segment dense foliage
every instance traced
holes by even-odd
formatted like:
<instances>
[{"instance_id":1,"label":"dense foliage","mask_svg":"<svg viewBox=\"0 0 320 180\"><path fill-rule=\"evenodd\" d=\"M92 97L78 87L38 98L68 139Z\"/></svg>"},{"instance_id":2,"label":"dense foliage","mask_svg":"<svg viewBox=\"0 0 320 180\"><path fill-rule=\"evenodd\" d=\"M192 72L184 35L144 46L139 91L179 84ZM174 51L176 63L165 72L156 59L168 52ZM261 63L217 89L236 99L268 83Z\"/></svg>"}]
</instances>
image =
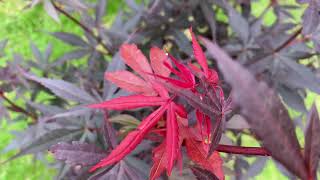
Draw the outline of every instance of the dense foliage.
<instances>
[{"instance_id":1,"label":"dense foliage","mask_svg":"<svg viewBox=\"0 0 320 180\"><path fill-rule=\"evenodd\" d=\"M43 52L31 42L33 58L27 61L18 53L0 69L0 118L15 121L28 120L29 127L22 132L15 132L16 138L5 150L20 149L9 161L27 154L35 154L40 160L49 151L57 158L58 179L151 179L182 176L193 179L223 179L227 176L244 179L257 175L265 164L265 158L260 156L270 156L279 163L280 170L289 178L316 179L320 148L320 129L319 116L315 105L308 111L303 101L308 90L320 94L319 66L318 55L320 51L320 2L315 0L300 0L297 6L284 4L273 0L259 16L252 15L251 1L198 0L170 1L156 0L139 2L127 0L112 25L105 25L107 0L90 1L32 0L28 8L41 5L54 20L60 21L59 15L68 18L84 31L82 36L66 32L48 32L54 37L72 46L72 50L55 59L51 56L54 49L49 43ZM251 135L261 143L261 147L242 147L241 134ZM301 22L294 22L290 11L306 7ZM265 14L272 9L277 18L272 25L265 25L263 21ZM299 129L305 131L305 141L299 142L296 133ZM17 99L23 99L24 105L17 105L14 99L7 96L14 91ZM289 116L288 109L294 109L301 118L293 119ZM8 40L2 40L0 46L2 56ZM258 156L252 164L243 156ZM86 61L85 66L74 61ZM9 112L16 112L17 116L11 116ZM150 54L149 61L144 54Z\"/></svg>"}]
</instances>

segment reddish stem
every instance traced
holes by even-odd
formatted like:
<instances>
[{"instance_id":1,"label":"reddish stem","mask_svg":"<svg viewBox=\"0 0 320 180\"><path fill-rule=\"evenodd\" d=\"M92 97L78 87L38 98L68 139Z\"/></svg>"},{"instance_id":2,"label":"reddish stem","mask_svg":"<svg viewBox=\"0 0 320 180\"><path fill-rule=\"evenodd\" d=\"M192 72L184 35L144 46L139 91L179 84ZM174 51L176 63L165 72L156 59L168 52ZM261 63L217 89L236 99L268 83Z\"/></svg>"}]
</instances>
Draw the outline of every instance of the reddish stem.
<instances>
[{"instance_id":1,"label":"reddish stem","mask_svg":"<svg viewBox=\"0 0 320 180\"><path fill-rule=\"evenodd\" d=\"M36 115L29 112L23 108L19 106L12 101L7 97L5 96L4 91L3 93L0 89L0 98L1 98L7 102L10 106L9 106L6 108L13 110L11 111L19 112L26 115L26 116L30 116L28 117L32 118L33 122L36 122L37 121L37 117Z\"/></svg>"},{"instance_id":2,"label":"reddish stem","mask_svg":"<svg viewBox=\"0 0 320 180\"><path fill-rule=\"evenodd\" d=\"M244 147L240 146L224 145L218 145L218 147L216 149L217 151L227 153L235 154L252 155L266 156L270 156L270 153L265 149L261 147Z\"/></svg>"}]
</instances>

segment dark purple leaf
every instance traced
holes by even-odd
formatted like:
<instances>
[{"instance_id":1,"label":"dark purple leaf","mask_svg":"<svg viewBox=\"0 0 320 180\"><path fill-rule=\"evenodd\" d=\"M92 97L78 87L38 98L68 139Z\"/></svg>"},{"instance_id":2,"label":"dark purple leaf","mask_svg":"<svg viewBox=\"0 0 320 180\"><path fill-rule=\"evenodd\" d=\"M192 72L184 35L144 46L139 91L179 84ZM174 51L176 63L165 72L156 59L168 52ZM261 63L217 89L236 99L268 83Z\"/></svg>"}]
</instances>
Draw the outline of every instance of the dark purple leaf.
<instances>
[{"instance_id":1,"label":"dark purple leaf","mask_svg":"<svg viewBox=\"0 0 320 180\"><path fill-rule=\"evenodd\" d=\"M280 72L276 72L278 78L295 87L303 88L307 88L317 93L320 93L320 81L314 74L310 69L303 65L296 63L295 61L284 56L279 56L278 59L277 65L281 70Z\"/></svg>"},{"instance_id":2,"label":"dark purple leaf","mask_svg":"<svg viewBox=\"0 0 320 180\"><path fill-rule=\"evenodd\" d=\"M202 40L207 48L211 56L217 60L219 67L228 83L232 86L233 90L232 95L234 102L241 107L241 112L247 120L253 132L256 134L257 138L261 140L264 147L269 151L273 158L280 162L289 170L303 179L307 179L308 175L306 168L304 164L304 160L300 151L300 146L296 137L294 125L290 118L286 109L273 89L269 88L265 83L257 81L251 73L236 62L235 62L221 49L215 44L204 38Z\"/></svg>"},{"instance_id":3,"label":"dark purple leaf","mask_svg":"<svg viewBox=\"0 0 320 180\"><path fill-rule=\"evenodd\" d=\"M249 25L245 18L234 9L230 6L228 6L228 10L229 20L230 25L233 30L239 37L244 44L247 43L247 42L249 38Z\"/></svg>"},{"instance_id":4,"label":"dark purple leaf","mask_svg":"<svg viewBox=\"0 0 320 180\"><path fill-rule=\"evenodd\" d=\"M112 60L109 64L106 70L106 72L110 72L124 69L125 68L125 64L124 63L120 57L119 53L116 53L113 58ZM117 88L118 87L109 81L108 80L104 80L104 84L103 97L106 101L107 100L111 99L113 94L116 92Z\"/></svg>"},{"instance_id":5,"label":"dark purple leaf","mask_svg":"<svg viewBox=\"0 0 320 180\"><path fill-rule=\"evenodd\" d=\"M93 165L106 156L106 153L102 150L93 144L90 144L74 141L71 144L63 142L59 142L59 143L52 146L51 146L50 150L54 155L56 159L66 161L64 162L72 166L76 165L87 166Z\"/></svg>"},{"instance_id":6,"label":"dark purple leaf","mask_svg":"<svg viewBox=\"0 0 320 180\"><path fill-rule=\"evenodd\" d=\"M99 0L96 5L96 15L95 13L96 21L95 19L96 26L99 26L102 21L103 16L105 15L107 3L107 0Z\"/></svg>"},{"instance_id":7,"label":"dark purple leaf","mask_svg":"<svg viewBox=\"0 0 320 180\"><path fill-rule=\"evenodd\" d=\"M224 124L223 120L224 122L224 116L220 115L222 116L217 117L216 121L213 123L211 131L212 138L211 139L211 143L209 147L208 156L209 157L211 156L214 151L217 147L220 141L223 131L222 126Z\"/></svg>"},{"instance_id":8,"label":"dark purple leaf","mask_svg":"<svg viewBox=\"0 0 320 180\"><path fill-rule=\"evenodd\" d=\"M315 31L320 22L320 17L319 13L320 3L318 0L310 0L308 8L305 11L303 17L303 34L307 35L310 34Z\"/></svg>"},{"instance_id":9,"label":"dark purple leaf","mask_svg":"<svg viewBox=\"0 0 320 180\"><path fill-rule=\"evenodd\" d=\"M58 14L51 1L49 0L43 0L44 6L45 9L48 15L52 17L55 21L60 22Z\"/></svg>"},{"instance_id":10,"label":"dark purple leaf","mask_svg":"<svg viewBox=\"0 0 320 180\"><path fill-rule=\"evenodd\" d=\"M90 53L90 50L84 49L79 49L63 54L63 56L59 58L51 65L52 67L64 65L63 64L66 62L70 60L77 59L79 59Z\"/></svg>"},{"instance_id":11,"label":"dark purple leaf","mask_svg":"<svg viewBox=\"0 0 320 180\"><path fill-rule=\"evenodd\" d=\"M91 103L95 102L95 100L91 95L72 84L68 82L61 80L57 80L44 78L40 78L25 72L22 74L28 79L37 82L41 84L52 91L55 94L60 97L65 99L82 103Z\"/></svg>"},{"instance_id":12,"label":"dark purple leaf","mask_svg":"<svg viewBox=\"0 0 320 180\"><path fill-rule=\"evenodd\" d=\"M78 139L83 132L82 128L77 130L63 129L55 129L44 134L37 138L33 139L32 138L32 142L28 144L20 150L20 152L11 157L7 160L3 163L5 163L12 160L24 155L29 154L36 153L47 150L53 145L59 143L57 142L68 141Z\"/></svg>"},{"instance_id":13,"label":"dark purple leaf","mask_svg":"<svg viewBox=\"0 0 320 180\"><path fill-rule=\"evenodd\" d=\"M195 176L196 176L197 180L218 180L220 179L211 172L205 169L199 168L201 167L193 166L191 167L190 168Z\"/></svg>"},{"instance_id":14,"label":"dark purple leaf","mask_svg":"<svg viewBox=\"0 0 320 180\"><path fill-rule=\"evenodd\" d=\"M283 85L284 86L280 86L277 88L284 102L290 107L300 112L306 112L306 109L304 103L304 97L303 97L295 90L287 87Z\"/></svg>"},{"instance_id":15,"label":"dark purple leaf","mask_svg":"<svg viewBox=\"0 0 320 180\"><path fill-rule=\"evenodd\" d=\"M39 63L43 62L44 58L43 58L42 54L38 48L35 44L31 42L31 46L30 44L32 51L32 52L35 58Z\"/></svg>"},{"instance_id":16,"label":"dark purple leaf","mask_svg":"<svg viewBox=\"0 0 320 180\"><path fill-rule=\"evenodd\" d=\"M316 173L319 161L320 151L320 122L319 115L315 104L313 104L308 116L308 123L305 134L305 148L304 152L305 160L307 164L309 171L309 172L313 179L316 179Z\"/></svg>"},{"instance_id":17,"label":"dark purple leaf","mask_svg":"<svg viewBox=\"0 0 320 180\"><path fill-rule=\"evenodd\" d=\"M80 38L82 37L77 36L77 35L65 32L54 32L56 33L52 33L52 35L61 40L73 46L88 47L88 44L84 41Z\"/></svg>"},{"instance_id":18,"label":"dark purple leaf","mask_svg":"<svg viewBox=\"0 0 320 180\"><path fill-rule=\"evenodd\" d=\"M261 172L265 166L268 159L264 157L260 157L258 158L251 164L250 165L248 169L247 170L246 174L241 177L241 180L244 180L252 178L256 176L260 173L261 173Z\"/></svg>"}]
</instances>

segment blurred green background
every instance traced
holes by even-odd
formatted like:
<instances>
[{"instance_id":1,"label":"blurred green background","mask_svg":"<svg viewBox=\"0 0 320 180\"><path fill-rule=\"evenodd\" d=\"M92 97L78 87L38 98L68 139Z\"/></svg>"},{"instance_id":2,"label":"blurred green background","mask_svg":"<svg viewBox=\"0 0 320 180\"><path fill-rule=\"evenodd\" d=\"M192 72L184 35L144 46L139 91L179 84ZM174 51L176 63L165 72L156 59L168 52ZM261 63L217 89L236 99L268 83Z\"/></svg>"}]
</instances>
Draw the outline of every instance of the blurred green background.
<instances>
[{"instance_id":1,"label":"blurred green background","mask_svg":"<svg viewBox=\"0 0 320 180\"><path fill-rule=\"evenodd\" d=\"M83 32L75 24L64 17L60 16L61 23L60 24L51 19L44 11L41 5L31 9L24 9L26 2L25 0L12 0L8 1L0 1L0 40L5 39L9 39L6 51L6 55L0 59L0 67L4 65L6 61L10 60L14 53L19 53L28 58L32 58L32 53L29 46L31 41L37 45L43 51L50 42L54 48L52 59L58 58L61 54L71 50L71 47L65 44L49 35L49 32L62 31L80 34ZM42 162L34 160L32 156L28 155L0 166L0 180L13 179L19 180L22 179L34 180L43 179L51 179L55 174L55 170L50 168ZM1 121L0 132L0 150L6 147L13 137L10 131L17 131L21 130L27 126L25 121L16 122L8 124L4 121ZM286 179L277 169L273 162L270 159L262 172L256 179ZM109 1L107 11L107 15L104 20L106 24L110 24L116 15L118 10L124 2L120 0ZM268 4L270 0L255 1L252 9L255 16L259 16ZM320 96L309 92L305 102L309 109L313 102L317 99L319 109ZM259 144L252 138L248 136L243 136L242 141L244 146L258 146ZM276 20L272 10L270 10L265 17L264 22L266 25L270 25ZM293 21L300 22L301 16L303 9L291 11L295 18ZM0 153L0 161L4 161L16 152ZM295 4L295 0L288 0L284 2L290 4ZM303 133L298 131L299 138L303 140ZM295 116L296 113L290 110L291 115ZM47 159L52 161L52 156Z\"/></svg>"}]
</instances>

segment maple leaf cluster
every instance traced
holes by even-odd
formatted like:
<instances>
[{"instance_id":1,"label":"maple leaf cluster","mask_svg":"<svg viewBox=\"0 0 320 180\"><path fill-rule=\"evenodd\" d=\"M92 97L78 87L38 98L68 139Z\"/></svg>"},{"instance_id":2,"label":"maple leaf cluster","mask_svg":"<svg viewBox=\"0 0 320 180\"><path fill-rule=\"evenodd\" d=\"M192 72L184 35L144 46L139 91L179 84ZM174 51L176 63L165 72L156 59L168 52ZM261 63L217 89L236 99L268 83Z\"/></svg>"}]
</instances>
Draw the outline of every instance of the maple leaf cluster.
<instances>
[{"instance_id":1,"label":"maple leaf cluster","mask_svg":"<svg viewBox=\"0 0 320 180\"><path fill-rule=\"evenodd\" d=\"M97 104L93 104L88 107L111 110L126 110L138 108L153 107L157 107L154 111L141 121L135 130L131 131L112 152L89 170L92 172L99 168L117 163L137 147L152 129L162 128L156 124L160 121L165 120L165 131L151 131L164 138L162 143L153 150L153 164L150 174L150 179L155 179L161 175L165 170L170 177L172 170L176 163L182 165L182 160L181 147L186 146L188 157L195 163L201 166L202 168L212 172L217 178L224 179L222 167L222 160L218 152L213 151L221 138L221 123L225 112L230 104L230 101L225 101L223 92L219 85L219 79L216 71L208 68L206 57L190 27L194 56L200 66L190 63L186 65L166 52L156 47L152 47L150 51L150 63L140 50L133 44L123 44L120 49L120 55L125 62L136 74L126 70L105 73L105 78L125 90L132 93L132 95L116 98ZM211 100L213 112L217 112L214 118L202 111L201 107L195 109L197 121L196 125L192 126L188 126L188 113L183 105L178 102L177 94L172 89L191 92L200 101Z\"/></svg>"}]
</instances>

